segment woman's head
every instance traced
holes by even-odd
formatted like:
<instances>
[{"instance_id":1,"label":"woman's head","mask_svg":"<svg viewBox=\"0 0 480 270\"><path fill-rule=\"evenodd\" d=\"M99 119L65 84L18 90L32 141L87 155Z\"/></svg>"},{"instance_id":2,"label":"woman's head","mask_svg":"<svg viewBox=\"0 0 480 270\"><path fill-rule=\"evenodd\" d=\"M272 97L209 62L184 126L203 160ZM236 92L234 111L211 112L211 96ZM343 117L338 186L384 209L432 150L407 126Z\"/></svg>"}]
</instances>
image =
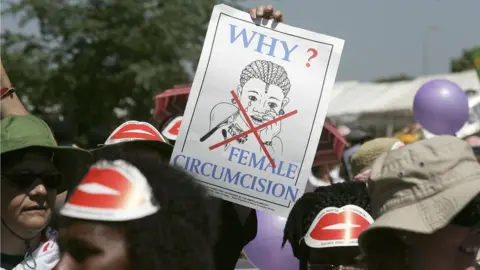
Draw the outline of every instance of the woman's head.
<instances>
[{"instance_id":1,"label":"woman's head","mask_svg":"<svg viewBox=\"0 0 480 270\"><path fill-rule=\"evenodd\" d=\"M439 136L431 139L420 141L381 155L373 164L368 184L375 223L360 236L360 246L365 252L372 269L395 269L401 261L400 269L447 269L451 270L462 269L473 265L480 241L478 226L480 215L477 197L480 192L480 166L477 162L470 146L462 140L449 136ZM396 266L391 265L382 268L377 265L387 265L394 260Z\"/></svg>"},{"instance_id":2,"label":"woman's head","mask_svg":"<svg viewBox=\"0 0 480 270\"><path fill-rule=\"evenodd\" d=\"M288 104L289 100L287 96L290 90L291 86L286 70L281 66L269 61L261 60L256 60L245 67L240 76L240 84L237 89L237 93L242 104L250 117L255 121L257 125L264 122L263 117L269 112L278 115L283 113L284 107Z\"/></svg>"},{"instance_id":3,"label":"woman's head","mask_svg":"<svg viewBox=\"0 0 480 270\"><path fill-rule=\"evenodd\" d=\"M0 146L1 154L1 206L2 228L2 243L9 243L17 238L33 240L32 245L36 244L40 237L33 239L38 234L48 225L55 208L55 197L58 192L63 192L71 183L76 181L77 173L84 172L85 165L92 160L88 152L73 148L65 147L58 147L52 134L47 124L39 118L32 115L10 115L1 120Z\"/></svg>"},{"instance_id":4,"label":"woman's head","mask_svg":"<svg viewBox=\"0 0 480 270\"><path fill-rule=\"evenodd\" d=\"M31 147L2 154L1 173L1 207L2 229L7 230L9 229L22 238L27 239L34 237L47 226L55 207L55 202L56 190L62 182L62 177L52 160L53 155L51 151L42 148Z\"/></svg>"},{"instance_id":5,"label":"woman's head","mask_svg":"<svg viewBox=\"0 0 480 270\"><path fill-rule=\"evenodd\" d=\"M297 201L289 215L284 232L284 241L289 241L292 247L295 256L302 261L309 261L316 264L354 266L357 262L357 258L360 254L359 248L355 246L351 247L342 246L325 248L310 248L305 241L305 237L319 213L326 208L331 207L341 208L347 205L354 205L360 207L368 213L370 212L370 202L365 183L359 182L347 182L318 188L314 192L305 194L301 199Z\"/></svg>"},{"instance_id":6,"label":"woman's head","mask_svg":"<svg viewBox=\"0 0 480 270\"><path fill-rule=\"evenodd\" d=\"M158 211L140 218L121 221L104 221L108 218L86 219L68 217L65 224L60 231L60 247L62 251L62 259L56 269L212 269L211 248L215 239L214 234L215 228L213 212L203 188L197 184L191 177L179 170L168 165L168 161L163 158L157 151L146 148L132 148L127 144L119 146L116 153L112 153L107 162L112 162L120 157L125 162L136 168L147 180L153 198L152 205L158 206ZM80 189L84 190L78 195L85 196L85 192L91 194L100 192L97 185L99 181L93 181L89 184L82 181L68 201L78 200L79 196L74 193ZM104 185L108 185L107 189L100 187L104 194L100 203L112 202L112 195L107 195L123 187L116 181L103 181ZM136 211L129 211L133 215L141 215Z\"/></svg>"}]
</instances>

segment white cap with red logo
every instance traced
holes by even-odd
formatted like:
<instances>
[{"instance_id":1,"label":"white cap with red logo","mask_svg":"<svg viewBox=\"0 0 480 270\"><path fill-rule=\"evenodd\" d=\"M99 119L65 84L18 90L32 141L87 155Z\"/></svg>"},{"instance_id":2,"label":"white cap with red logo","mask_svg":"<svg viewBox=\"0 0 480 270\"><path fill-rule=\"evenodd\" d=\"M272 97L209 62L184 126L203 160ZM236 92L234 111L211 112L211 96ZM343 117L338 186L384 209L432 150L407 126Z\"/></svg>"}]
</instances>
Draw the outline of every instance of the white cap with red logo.
<instances>
[{"instance_id":1,"label":"white cap with red logo","mask_svg":"<svg viewBox=\"0 0 480 270\"><path fill-rule=\"evenodd\" d=\"M173 147L163 135L152 125L146 122L134 121L127 121L114 130L101 147L91 150L90 153L100 158L104 156L104 151L108 151L109 148L114 147L119 144L134 142L134 143L149 144L154 148L158 149L163 154L169 157L173 151Z\"/></svg>"},{"instance_id":2,"label":"white cap with red logo","mask_svg":"<svg viewBox=\"0 0 480 270\"><path fill-rule=\"evenodd\" d=\"M68 217L82 219L104 221L124 221L142 218L153 214L160 210L160 206L155 202L151 188L145 176L141 173L139 169L123 160L117 160L112 162L106 161L100 161L93 165L60 211L61 215Z\"/></svg>"},{"instance_id":3,"label":"white cap with red logo","mask_svg":"<svg viewBox=\"0 0 480 270\"><path fill-rule=\"evenodd\" d=\"M177 116L168 123L163 130L162 133L167 139L172 140L176 140L178 136L180 128L183 118L183 116Z\"/></svg>"},{"instance_id":4,"label":"white cap with red logo","mask_svg":"<svg viewBox=\"0 0 480 270\"><path fill-rule=\"evenodd\" d=\"M146 122L132 121L127 121L114 130L108 138L105 143L105 145L110 145L122 142L130 141L143 140L152 140L167 143L167 141L154 126Z\"/></svg>"},{"instance_id":5,"label":"white cap with red logo","mask_svg":"<svg viewBox=\"0 0 480 270\"><path fill-rule=\"evenodd\" d=\"M374 221L370 214L362 208L355 205L347 205L340 208L334 207L328 207L323 209L316 217L312 223L304 238L305 242L309 247L314 248L345 247L346 246L358 246L358 238L363 231L371 225Z\"/></svg>"}]
</instances>

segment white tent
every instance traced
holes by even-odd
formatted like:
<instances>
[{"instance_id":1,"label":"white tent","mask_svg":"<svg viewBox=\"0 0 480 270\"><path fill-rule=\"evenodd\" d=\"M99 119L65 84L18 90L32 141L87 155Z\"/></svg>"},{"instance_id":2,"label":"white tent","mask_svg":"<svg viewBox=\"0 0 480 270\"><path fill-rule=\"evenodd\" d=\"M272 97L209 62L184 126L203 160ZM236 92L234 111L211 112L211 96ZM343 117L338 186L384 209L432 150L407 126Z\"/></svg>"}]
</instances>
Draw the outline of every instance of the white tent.
<instances>
[{"instance_id":1,"label":"white tent","mask_svg":"<svg viewBox=\"0 0 480 270\"><path fill-rule=\"evenodd\" d=\"M339 82L334 85L332 96L329 106L328 113L329 116L355 115L366 113L378 113L411 110L413 99L420 86L432 79L437 79L441 78L450 80L456 83L464 90L472 89L480 92L480 82L475 70L464 71L464 72L440 75L422 76L410 81L406 81L390 83L365 83L352 81L346 82Z\"/></svg>"}]
</instances>

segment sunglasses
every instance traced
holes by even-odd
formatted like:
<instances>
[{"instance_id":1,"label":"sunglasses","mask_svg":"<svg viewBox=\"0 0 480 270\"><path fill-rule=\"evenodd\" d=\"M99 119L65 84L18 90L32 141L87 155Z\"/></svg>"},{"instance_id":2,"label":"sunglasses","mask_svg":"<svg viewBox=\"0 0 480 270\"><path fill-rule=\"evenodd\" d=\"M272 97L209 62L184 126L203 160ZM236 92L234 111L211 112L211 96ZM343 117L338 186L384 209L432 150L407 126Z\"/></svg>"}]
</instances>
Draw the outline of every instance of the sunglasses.
<instances>
[{"instance_id":1,"label":"sunglasses","mask_svg":"<svg viewBox=\"0 0 480 270\"><path fill-rule=\"evenodd\" d=\"M53 173L43 174L26 173L22 173L2 174L2 176L10 181L14 185L20 189L26 189L32 186L32 185L36 180L40 179L44 185L48 189L55 189L59 188L63 181L63 175L58 172Z\"/></svg>"},{"instance_id":2,"label":"sunglasses","mask_svg":"<svg viewBox=\"0 0 480 270\"><path fill-rule=\"evenodd\" d=\"M463 227L480 227L480 201L478 200L473 200L465 207L458 213L452 221L451 224Z\"/></svg>"}]
</instances>

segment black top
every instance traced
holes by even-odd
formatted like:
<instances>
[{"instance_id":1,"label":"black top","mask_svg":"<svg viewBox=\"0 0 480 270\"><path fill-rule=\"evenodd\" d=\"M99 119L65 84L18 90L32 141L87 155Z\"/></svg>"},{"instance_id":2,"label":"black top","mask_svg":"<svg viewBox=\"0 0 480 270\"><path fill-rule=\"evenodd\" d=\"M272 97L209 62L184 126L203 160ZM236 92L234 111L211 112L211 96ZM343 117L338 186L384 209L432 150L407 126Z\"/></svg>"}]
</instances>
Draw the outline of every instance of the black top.
<instances>
[{"instance_id":1,"label":"black top","mask_svg":"<svg viewBox=\"0 0 480 270\"><path fill-rule=\"evenodd\" d=\"M6 270L10 270L12 269L23 261L25 256L23 255L9 255L1 253L0 254L0 267Z\"/></svg>"}]
</instances>

